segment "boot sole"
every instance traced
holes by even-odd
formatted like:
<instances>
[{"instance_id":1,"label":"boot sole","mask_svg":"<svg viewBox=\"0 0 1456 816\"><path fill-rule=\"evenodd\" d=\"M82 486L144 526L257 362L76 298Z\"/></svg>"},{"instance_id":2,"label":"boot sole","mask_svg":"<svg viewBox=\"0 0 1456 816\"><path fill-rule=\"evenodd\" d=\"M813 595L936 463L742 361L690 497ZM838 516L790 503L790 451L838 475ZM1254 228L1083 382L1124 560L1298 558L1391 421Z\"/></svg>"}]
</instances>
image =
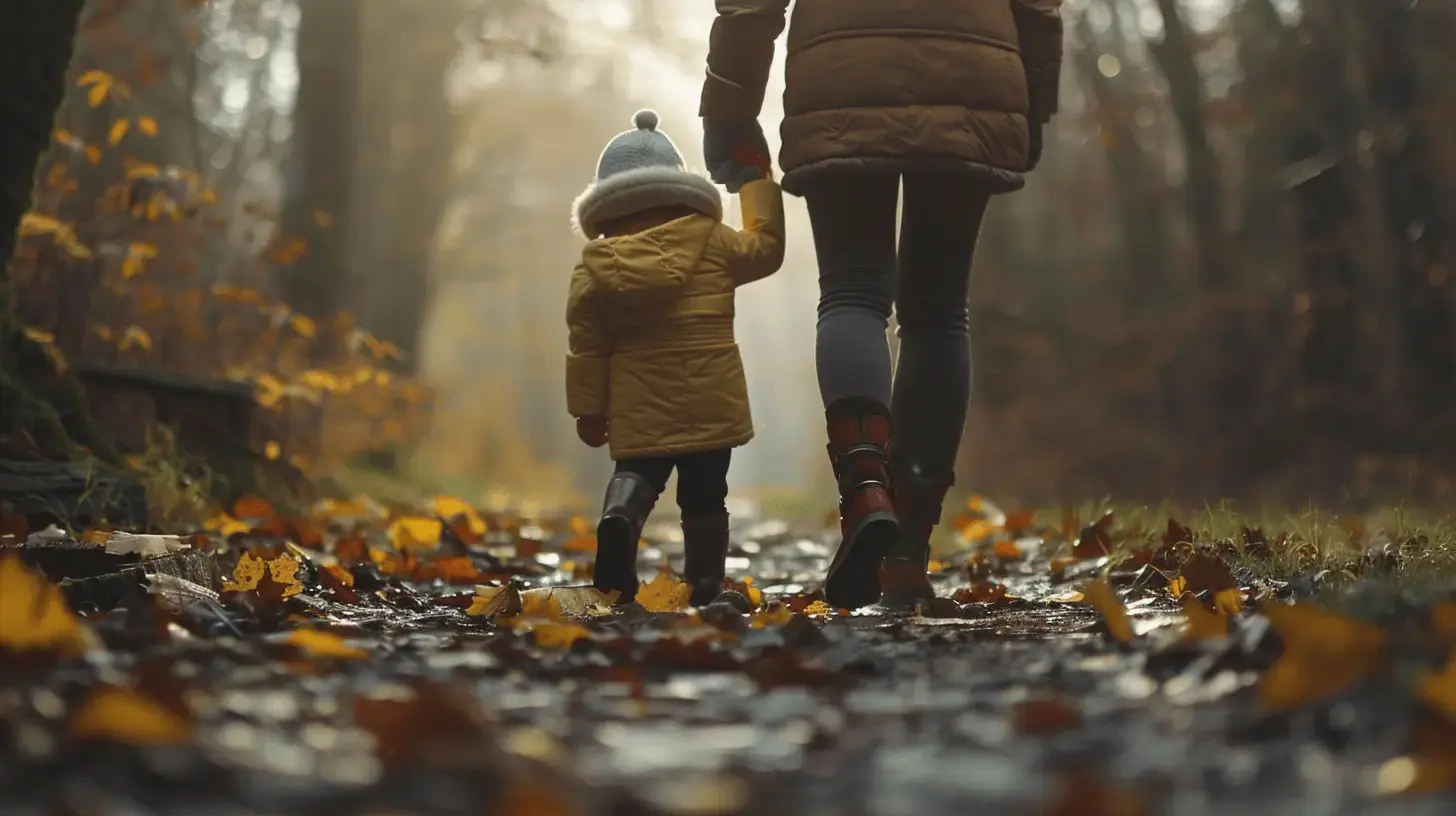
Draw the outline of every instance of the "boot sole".
<instances>
[{"instance_id":1,"label":"boot sole","mask_svg":"<svg viewBox=\"0 0 1456 816\"><path fill-rule=\"evenodd\" d=\"M880 600L881 590L879 566L899 536L899 524L893 513L875 513L866 517L843 543L830 565L825 582L826 603L835 608L855 609L873 604Z\"/></svg>"},{"instance_id":2,"label":"boot sole","mask_svg":"<svg viewBox=\"0 0 1456 816\"><path fill-rule=\"evenodd\" d=\"M635 541L631 541L632 526L629 520L621 517L610 516L600 520L597 529L597 566L622 562L630 564L629 573L624 575L614 574L610 571L601 577L607 580L601 581L595 573L592 585L603 591L618 590L621 594L618 599L619 604L633 600L637 591L636 564L637 550Z\"/></svg>"}]
</instances>

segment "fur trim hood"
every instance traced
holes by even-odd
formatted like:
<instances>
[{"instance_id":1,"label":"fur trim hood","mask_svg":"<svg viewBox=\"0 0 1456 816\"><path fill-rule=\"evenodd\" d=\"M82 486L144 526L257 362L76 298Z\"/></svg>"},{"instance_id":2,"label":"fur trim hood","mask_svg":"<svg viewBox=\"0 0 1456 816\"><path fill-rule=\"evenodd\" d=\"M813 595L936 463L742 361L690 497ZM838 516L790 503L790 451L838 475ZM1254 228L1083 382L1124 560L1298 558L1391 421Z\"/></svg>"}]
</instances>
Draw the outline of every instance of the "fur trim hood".
<instances>
[{"instance_id":1,"label":"fur trim hood","mask_svg":"<svg viewBox=\"0 0 1456 816\"><path fill-rule=\"evenodd\" d=\"M663 166L651 166L614 174L591 184L575 199L572 209L572 227L577 234L589 239L597 238L605 221L654 207L677 205L687 206L720 222L723 214L722 194L705 174Z\"/></svg>"}]
</instances>

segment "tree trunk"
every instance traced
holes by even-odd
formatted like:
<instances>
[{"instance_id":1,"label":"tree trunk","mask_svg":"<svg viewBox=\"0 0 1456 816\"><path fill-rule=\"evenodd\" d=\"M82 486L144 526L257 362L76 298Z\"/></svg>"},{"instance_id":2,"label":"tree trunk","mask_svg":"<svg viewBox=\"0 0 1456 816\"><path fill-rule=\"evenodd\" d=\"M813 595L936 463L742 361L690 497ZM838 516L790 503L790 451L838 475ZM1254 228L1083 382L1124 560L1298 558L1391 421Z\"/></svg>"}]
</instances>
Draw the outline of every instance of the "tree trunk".
<instances>
[{"instance_id":1,"label":"tree trunk","mask_svg":"<svg viewBox=\"0 0 1456 816\"><path fill-rule=\"evenodd\" d=\"M1131 117L1135 105L1120 86L1098 70L1097 56L1103 49L1118 50L1108 44L1097 42L1084 13L1078 20L1078 37L1085 45L1075 51L1073 58L1078 74L1084 78L1096 103L1096 113L1118 206L1124 262L1125 315L1133 316L1155 310L1168 294L1169 235L1166 211L1162 199L1161 174L1155 169L1137 140Z\"/></svg>"},{"instance_id":2,"label":"tree trunk","mask_svg":"<svg viewBox=\"0 0 1456 816\"><path fill-rule=\"evenodd\" d=\"M40 456L78 456L76 441L89 446L98 457L115 462L119 459L92 424L81 390L74 377L59 371L42 348L28 338L12 317L9 290L9 272L21 217L30 206L36 162L49 142L55 114L65 90L65 80L83 0L14 0L0 5L0 72L8 80L0 95L0 187L0 418L0 434L12 447Z\"/></svg>"},{"instance_id":3,"label":"tree trunk","mask_svg":"<svg viewBox=\"0 0 1456 816\"><path fill-rule=\"evenodd\" d=\"M1168 84L1170 101L1183 138L1186 167L1186 186L1187 206L1199 251L1201 276L1204 286L1213 289L1226 288L1230 282L1231 267L1224 227L1224 206L1219 164L1209 139L1205 109L1205 90L1196 62L1194 39L1184 19L1177 0L1157 0L1164 31L1162 40L1149 42L1149 47Z\"/></svg>"},{"instance_id":4,"label":"tree trunk","mask_svg":"<svg viewBox=\"0 0 1456 816\"><path fill-rule=\"evenodd\" d=\"M282 296L294 310L320 318L339 311L348 287L354 199L355 156L357 152L360 52L360 13L358 0L312 0L304 5L298 38L297 60L300 82L293 120L292 168L287 200L280 226L279 241L302 240L306 253L292 265L279 267L276 274Z\"/></svg>"}]
</instances>

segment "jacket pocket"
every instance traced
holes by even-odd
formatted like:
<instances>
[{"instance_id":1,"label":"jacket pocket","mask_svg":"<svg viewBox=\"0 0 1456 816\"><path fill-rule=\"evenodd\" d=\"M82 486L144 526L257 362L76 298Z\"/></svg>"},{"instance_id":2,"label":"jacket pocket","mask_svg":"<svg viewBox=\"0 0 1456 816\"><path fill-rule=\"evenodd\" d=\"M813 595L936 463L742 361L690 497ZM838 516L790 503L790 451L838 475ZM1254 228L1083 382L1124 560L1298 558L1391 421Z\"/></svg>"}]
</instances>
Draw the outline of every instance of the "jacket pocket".
<instances>
[{"instance_id":1,"label":"jacket pocket","mask_svg":"<svg viewBox=\"0 0 1456 816\"><path fill-rule=\"evenodd\" d=\"M1060 13L1063 0L1011 0L1028 87L1030 107L1029 114L1033 124L1044 124L1057 112L1059 105L1059 90L1064 38L1063 23Z\"/></svg>"}]
</instances>

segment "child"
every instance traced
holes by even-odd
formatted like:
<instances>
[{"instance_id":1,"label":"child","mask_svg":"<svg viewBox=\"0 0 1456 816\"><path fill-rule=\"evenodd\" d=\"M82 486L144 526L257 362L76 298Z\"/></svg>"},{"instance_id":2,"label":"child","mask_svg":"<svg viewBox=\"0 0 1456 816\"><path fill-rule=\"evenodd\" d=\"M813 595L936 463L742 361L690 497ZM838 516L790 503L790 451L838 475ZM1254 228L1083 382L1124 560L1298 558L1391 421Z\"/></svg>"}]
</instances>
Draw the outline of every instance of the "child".
<instances>
[{"instance_id":1,"label":"child","mask_svg":"<svg viewBox=\"0 0 1456 816\"><path fill-rule=\"evenodd\" d=\"M715 601L723 588L728 541L727 476L732 448L746 443L754 436L744 373L733 329L735 288L772 275L781 265L785 243L782 195L765 154L750 145L736 152L730 189L741 183L742 232L723 225L721 193L709 180L689 172L673 142L657 129L658 115L646 109L634 115L635 129L617 135L602 152L594 181L573 204L574 226L588 241L572 277L567 308L569 347L566 364L567 406L582 441L595 448L609 443L616 470L607 487L600 524L593 585L604 591L620 591L619 603L633 600L637 590L636 564L640 531L675 468L686 556L685 580L692 588L691 603L700 606Z\"/></svg>"}]
</instances>

